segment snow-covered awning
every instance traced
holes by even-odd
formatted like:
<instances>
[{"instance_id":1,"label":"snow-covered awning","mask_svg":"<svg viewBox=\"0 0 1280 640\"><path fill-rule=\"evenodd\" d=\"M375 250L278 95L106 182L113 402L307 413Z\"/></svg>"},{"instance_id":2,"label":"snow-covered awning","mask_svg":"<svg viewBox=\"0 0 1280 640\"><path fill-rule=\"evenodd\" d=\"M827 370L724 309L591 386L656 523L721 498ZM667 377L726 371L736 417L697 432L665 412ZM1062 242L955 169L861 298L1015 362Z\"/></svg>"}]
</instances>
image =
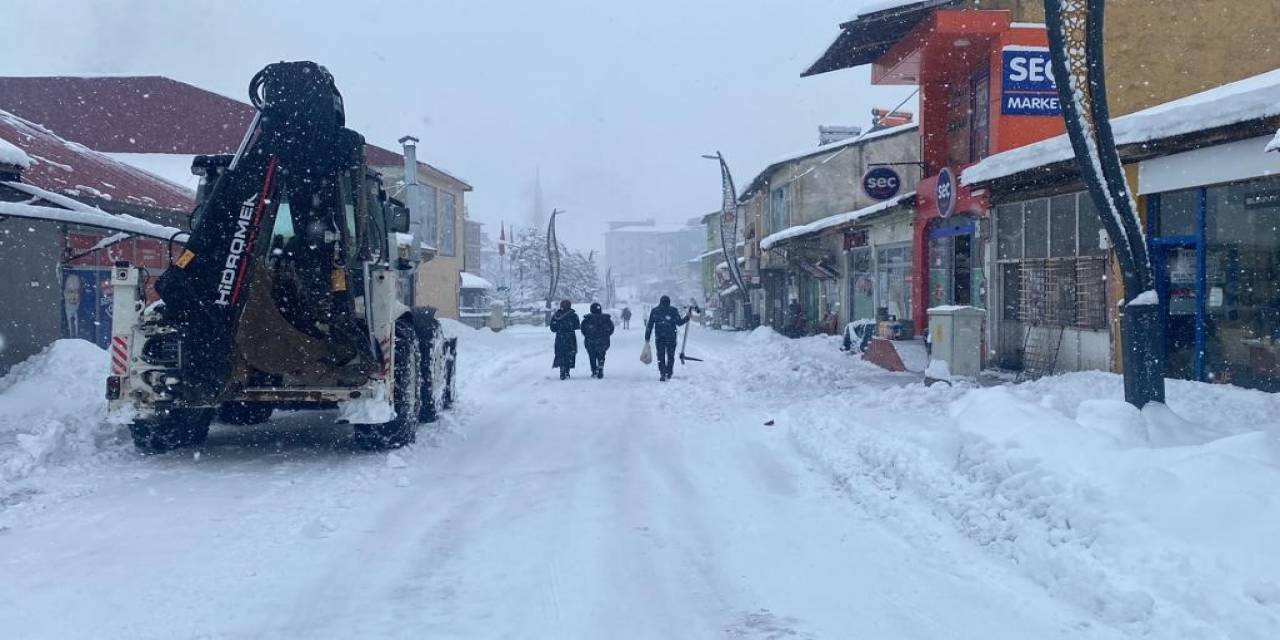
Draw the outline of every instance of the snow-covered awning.
<instances>
[{"instance_id":1,"label":"snow-covered awning","mask_svg":"<svg viewBox=\"0 0 1280 640\"><path fill-rule=\"evenodd\" d=\"M702 253L692 260L700 260L724 253L724 248L718 248ZM734 246L737 248L741 248L745 246L745 242L740 241Z\"/></svg>"},{"instance_id":2,"label":"snow-covered awning","mask_svg":"<svg viewBox=\"0 0 1280 640\"><path fill-rule=\"evenodd\" d=\"M877 214L889 211L915 198L914 192L887 200L853 211L826 217L810 223L791 227L767 236L760 241L761 250L769 250L783 243L833 230L844 226L863 221Z\"/></svg>"},{"instance_id":3,"label":"snow-covered awning","mask_svg":"<svg viewBox=\"0 0 1280 640\"><path fill-rule=\"evenodd\" d=\"M1111 124L1116 144L1121 147L1153 142L1248 121L1280 116L1280 68L1114 119ZM1060 162L1070 161L1076 156L1066 134L990 156L964 170L960 179L966 185L980 184Z\"/></svg>"},{"instance_id":4,"label":"snow-covered awning","mask_svg":"<svg viewBox=\"0 0 1280 640\"><path fill-rule=\"evenodd\" d=\"M112 214L65 196L51 192L26 183L0 181L0 185L31 195L33 201L42 200L57 206L45 206L27 203L9 202L0 202L0 215L27 219L51 221L97 228L164 240L185 241L187 233L179 229L150 222L136 217L120 214Z\"/></svg>"},{"instance_id":5,"label":"snow-covered awning","mask_svg":"<svg viewBox=\"0 0 1280 640\"><path fill-rule=\"evenodd\" d=\"M460 289L472 289L491 290L495 288L491 282L484 278L477 275L466 272L460 272L461 282Z\"/></svg>"},{"instance_id":6,"label":"snow-covered awning","mask_svg":"<svg viewBox=\"0 0 1280 640\"><path fill-rule=\"evenodd\" d=\"M728 268L729 264L727 260L719 262L715 265L715 269L719 270ZM736 259L738 264L745 264L746 260L746 256L740 256Z\"/></svg>"}]
</instances>

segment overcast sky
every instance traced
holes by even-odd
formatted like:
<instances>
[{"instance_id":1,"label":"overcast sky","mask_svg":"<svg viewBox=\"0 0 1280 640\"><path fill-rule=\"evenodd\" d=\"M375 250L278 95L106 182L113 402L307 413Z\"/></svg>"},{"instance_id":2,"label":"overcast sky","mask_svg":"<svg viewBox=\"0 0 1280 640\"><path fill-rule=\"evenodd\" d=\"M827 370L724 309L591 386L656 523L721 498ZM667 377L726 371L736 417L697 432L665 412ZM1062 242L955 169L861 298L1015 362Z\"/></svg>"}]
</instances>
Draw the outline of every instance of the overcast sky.
<instances>
[{"instance_id":1,"label":"overcast sky","mask_svg":"<svg viewBox=\"0 0 1280 640\"><path fill-rule=\"evenodd\" d=\"M152 0L44 0L6 6L6 33L0 75L76 73L141 73L165 75L244 100L248 79L268 61L312 58L331 69L346 100L349 124L372 142L393 149L399 136L412 132L423 140L419 157L469 181L476 190L466 197L470 215L496 236L499 221L526 225L531 217L534 174L540 168L546 207L568 209L559 236L576 248L600 248L606 220L654 218L670 224L719 208L719 171L699 154L722 150L741 184L775 157L816 145L818 124L868 125L872 106L892 107L912 92L910 87L870 87L866 68L803 79L798 76L867 0L651 0L644 2L569 0L330 2L326 0L183 2Z\"/></svg>"}]
</instances>

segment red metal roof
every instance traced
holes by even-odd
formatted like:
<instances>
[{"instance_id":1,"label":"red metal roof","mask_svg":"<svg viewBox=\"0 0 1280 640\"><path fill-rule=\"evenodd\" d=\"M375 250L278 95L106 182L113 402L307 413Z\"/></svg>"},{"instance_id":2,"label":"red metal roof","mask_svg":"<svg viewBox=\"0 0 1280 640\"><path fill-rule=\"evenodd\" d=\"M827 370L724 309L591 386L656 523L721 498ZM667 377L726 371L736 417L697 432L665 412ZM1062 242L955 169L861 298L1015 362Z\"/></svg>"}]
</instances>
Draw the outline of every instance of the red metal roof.
<instances>
[{"instance_id":1,"label":"red metal roof","mask_svg":"<svg viewBox=\"0 0 1280 640\"><path fill-rule=\"evenodd\" d=\"M22 172L22 181L53 192L91 201L109 210L112 203L188 212L194 205L193 194L183 187L126 164L117 161L77 143L68 141L39 125L5 111L0 111L0 137L23 150L32 160L31 166Z\"/></svg>"},{"instance_id":2,"label":"red metal roof","mask_svg":"<svg viewBox=\"0 0 1280 640\"><path fill-rule=\"evenodd\" d=\"M0 77L0 108L33 122L37 122L62 137L102 152L193 154L234 153L254 115L254 108L249 104L192 85L161 76L48 76L44 77ZM366 154L370 165L376 167L397 166L403 163L402 154L367 143ZM424 166L460 183L469 191L470 185L438 168L419 162Z\"/></svg>"}]
</instances>

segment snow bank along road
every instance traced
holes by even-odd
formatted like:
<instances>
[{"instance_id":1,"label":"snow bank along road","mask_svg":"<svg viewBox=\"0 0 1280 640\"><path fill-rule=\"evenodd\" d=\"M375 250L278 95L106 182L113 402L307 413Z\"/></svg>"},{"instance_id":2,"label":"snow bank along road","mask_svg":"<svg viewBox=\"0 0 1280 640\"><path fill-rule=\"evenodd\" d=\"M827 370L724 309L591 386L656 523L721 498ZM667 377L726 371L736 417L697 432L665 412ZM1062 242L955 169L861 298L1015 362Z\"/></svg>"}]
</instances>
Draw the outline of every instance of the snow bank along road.
<instances>
[{"instance_id":1,"label":"snow bank along road","mask_svg":"<svg viewBox=\"0 0 1280 640\"><path fill-rule=\"evenodd\" d=\"M216 427L206 447L155 457L138 457L107 427L86 437L82 407L76 433L21 435L5 459L5 431L0 428L0 459L8 473L0 490L0 636L8 638L375 638L977 638L1262 637L1275 621L1270 582L1253 582L1253 617L1232 617L1260 635L1214 635L1215 602L1185 615L1176 594L1152 593L1137 572L1110 573L1102 555L1078 550L1070 532L1055 534L1065 552L1039 540L1038 518L1009 507L984 511L984 501L1005 499L1005 488L974 492L962 510L960 480L934 480L899 438L850 436L839 429L896 430L933 429L962 390L929 388L839 355L828 338L788 341L768 333L724 334L694 329L700 363L677 367L675 381L663 384L637 361L642 331L617 332L604 381L590 380L583 352L574 379L561 383L550 368L552 335L542 329L518 328L499 334L462 330L460 409L437 425L423 425L418 446L389 454L361 454L349 445L349 432L325 414L278 415L266 428ZM19 414L34 425L46 415L17 393L29 380L0 385L0 423ZM57 378L58 366L23 372Z\"/></svg>"}]
</instances>

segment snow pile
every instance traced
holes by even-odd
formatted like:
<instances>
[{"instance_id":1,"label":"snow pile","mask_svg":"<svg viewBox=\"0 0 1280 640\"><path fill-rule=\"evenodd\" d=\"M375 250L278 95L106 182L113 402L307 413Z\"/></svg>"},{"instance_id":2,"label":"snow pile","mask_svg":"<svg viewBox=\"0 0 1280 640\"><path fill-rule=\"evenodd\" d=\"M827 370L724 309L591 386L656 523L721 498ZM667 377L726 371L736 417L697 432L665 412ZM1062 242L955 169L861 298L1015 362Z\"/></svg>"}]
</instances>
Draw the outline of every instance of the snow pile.
<instances>
[{"instance_id":1,"label":"snow pile","mask_svg":"<svg viewBox=\"0 0 1280 640\"><path fill-rule=\"evenodd\" d=\"M337 407L338 411L337 420L342 423L359 424L379 424L388 422L396 417L395 410L383 387L377 387L376 392L367 396L339 402Z\"/></svg>"},{"instance_id":2,"label":"snow pile","mask_svg":"<svg viewBox=\"0 0 1280 640\"><path fill-rule=\"evenodd\" d=\"M106 425L105 381L110 367L107 353L90 342L79 340L59 340L40 353L17 365L0 381L0 478L10 482L26 477L46 464L86 456L100 449L102 444L115 436L115 428Z\"/></svg>"},{"instance_id":3,"label":"snow pile","mask_svg":"<svg viewBox=\"0 0 1280 640\"><path fill-rule=\"evenodd\" d=\"M0 164L14 165L20 168L25 169L30 167L31 161L30 157L21 149L0 137Z\"/></svg>"},{"instance_id":4,"label":"snow pile","mask_svg":"<svg viewBox=\"0 0 1280 640\"><path fill-rule=\"evenodd\" d=\"M460 273L461 279L460 289L477 289L492 290L496 288L490 281L480 276L465 271Z\"/></svg>"},{"instance_id":5,"label":"snow pile","mask_svg":"<svg viewBox=\"0 0 1280 640\"><path fill-rule=\"evenodd\" d=\"M1280 130L1277 130L1276 134L1270 142L1266 146L1264 150L1265 152L1280 151Z\"/></svg>"},{"instance_id":6,"label":"snow pile","mask_svg":"<svg viewBox=\"0 0 1280 640\"><path fill-rule=\"evenodd\" d=\"M1157 637L1264 638L1280 637L1280 557L1273 550L1280 519L1280 396L1227 386L1169 381L1170 407L1154 405L1141 412L1123 402L1122 378L1109 373L1087 372L1047 378L1023 385L986 388L911 385L873 393L830 395L814 402L795 402L782 413L794 441L855 494L872 492L897 496L882 517L925 530L939 517L1055 594L1116 626Z\"/></svg>"}]
</instances>

